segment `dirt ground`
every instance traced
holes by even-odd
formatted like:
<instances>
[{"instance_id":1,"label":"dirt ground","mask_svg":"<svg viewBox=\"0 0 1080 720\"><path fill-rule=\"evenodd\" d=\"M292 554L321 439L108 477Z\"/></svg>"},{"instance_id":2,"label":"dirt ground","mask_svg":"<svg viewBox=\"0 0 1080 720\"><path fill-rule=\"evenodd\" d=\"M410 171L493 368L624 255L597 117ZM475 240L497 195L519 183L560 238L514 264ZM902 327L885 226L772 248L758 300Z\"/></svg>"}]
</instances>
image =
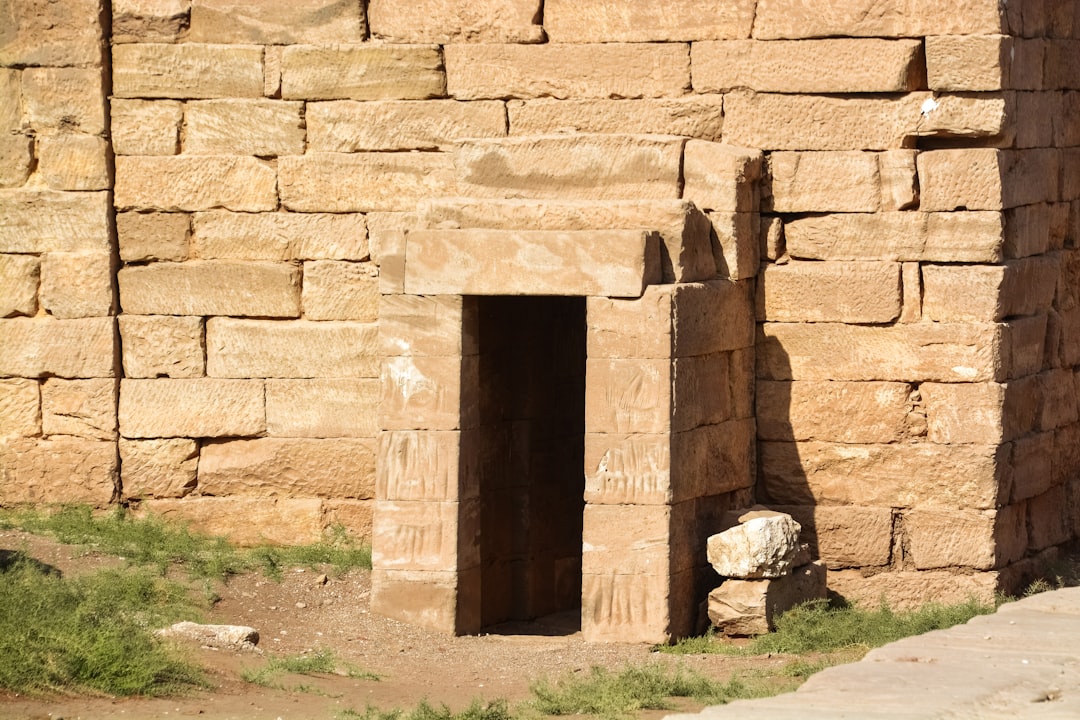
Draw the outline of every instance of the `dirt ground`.
<instances>
[{"instance_id":1,"label":"dirt ground","mask_svg":"<svg viewBox=\"0 0 1080 720\"><path fill-rule=\"evenodd\" d=\"M237 577L215 588L221 599L205 620L214 623L248 625L259 630L261 655L190 647L191 657L208 670L213 688L182 697L163 699L84 697L29 698L0 694L0 719L96 720L108 718L184 718L274 720L308 719L330 720L347 708L361 713L369 704L383 709L410 708L425 699L434 704L444 703L456 710L468 706L472 699L521 701L528 697L530 681L543 677L554 679L568 672L588 672L593 665L615 668L652 661L683 664L720 680L740 669L784 665L790 658L736 658L714 655L680 657L656 653L646 644L585 644L578 633L567 633L567 618L551 618L546 624L509 626L481 636L453 637L403 624L369 612L370 573L359 570L321 583L316 570L289 569L280 583L256 573ZM243 669L260 667L271 655L293 655L323 649L332 650L340 661L379 676L379 680L362 680L339 676L282 676L279 681L290 689L304 683L307 691L270 689L242 681L239 674ZM23 550L69 575L118 561L88 554L84 550L15 531L0 531L0 548ZM666 712L640 713L642 720L662 717ZM699 709L687 701L678 710Z\"/></svg>"}]
</instances>

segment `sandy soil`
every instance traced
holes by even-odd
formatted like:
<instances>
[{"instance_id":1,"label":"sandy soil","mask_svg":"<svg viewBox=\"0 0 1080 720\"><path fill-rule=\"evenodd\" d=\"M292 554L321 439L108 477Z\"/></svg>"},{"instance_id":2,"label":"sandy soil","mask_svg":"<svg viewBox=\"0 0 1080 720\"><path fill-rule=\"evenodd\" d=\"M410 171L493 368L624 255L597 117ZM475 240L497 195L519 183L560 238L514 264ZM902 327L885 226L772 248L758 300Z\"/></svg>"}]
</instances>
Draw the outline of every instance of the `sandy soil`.
<instances>
[{"instance_id":1,"label":"sandy soil","mask_svg":"<svg viewBox=\"0 0 1080 720\"><path fill-rule=\"evenodd\" d=\"M476 698L522 700L528 696L530 682L540 677L557 678L566 673L586 672L595 665L613 668L648 662L682 663L717 679L725 679L738 669L784 665L790 658L731 658L718 655L677 657L655 653L647 644L585 644L568 619L555 617L542 624L509 626L481 636L452 637L403 624L369 612L370 574L361 570L321 582L317 571L292 569L278 582L256 573L237 577L215 589L221 598L207 618L208 622L254 626L259 632L261 655L190 647L191 657L208 670L213 689L178 698L160 699L89 697L29 698L0 694L0 718L73 719L198 717L216 720L232 719L285 720L304 718L331 720L345 708L361 712L370 704L384 709L410 707L424 699L460 710ZM293 655L325 648L332 650L341 661L379 676L380 680L360 680L337 675L324 676L282 677L280 682L293 690L275 690L244 682L238 674L245 668L260 667L268 655ZM86 554L84 550L13 531L0 531L0 549L21 549L69 574L119 562L115 559ZM662 717L664 712L641 713L644 720ZM688 702L678 709L697 709ZM308 691L294 689L302 682Z\"/></svg>"}]
</instances>

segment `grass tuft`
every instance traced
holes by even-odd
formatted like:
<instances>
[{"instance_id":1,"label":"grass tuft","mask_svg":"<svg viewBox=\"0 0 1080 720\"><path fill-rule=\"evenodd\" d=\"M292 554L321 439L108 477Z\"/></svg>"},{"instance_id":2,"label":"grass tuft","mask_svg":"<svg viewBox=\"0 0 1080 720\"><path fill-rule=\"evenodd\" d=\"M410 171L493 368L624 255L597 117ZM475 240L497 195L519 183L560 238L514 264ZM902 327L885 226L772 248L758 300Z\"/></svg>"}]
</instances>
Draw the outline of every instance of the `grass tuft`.
<instances>
[{"instance_id":1,"label":"grass tuft","mask_svg":"<svg viewBox=\"0 0 1080 720\"><path fill-rule=\"evenodd\" d=\"M312 653L292 656L272 657L262 667L255 669L246 669L241 672L241 677L244 681L266 687L289 690L278 679L283 675L310 675L339 673L353 679L379 680L380 676L357 668L351 664L339 662L334 652L327 649L321 649ZM303 689L302 685L292 689Z\"/></svg>"},{"instance_id":2,"label":"grass tuft","mask_svg":"<svg viewBox=\"0 0 1080 720\"><path fill-rule=\"evenodd\" d=\"M455 713L445 704L436 707L423 700L414 708L407 712L400 709L382 710L370 705L362 712L350 709L345 709L337 714L338 720L510 720L514 718L505 699L497 699L487 704L479 700L473 700L469 707L462 711Z\"/></svg>"}]
</instances>

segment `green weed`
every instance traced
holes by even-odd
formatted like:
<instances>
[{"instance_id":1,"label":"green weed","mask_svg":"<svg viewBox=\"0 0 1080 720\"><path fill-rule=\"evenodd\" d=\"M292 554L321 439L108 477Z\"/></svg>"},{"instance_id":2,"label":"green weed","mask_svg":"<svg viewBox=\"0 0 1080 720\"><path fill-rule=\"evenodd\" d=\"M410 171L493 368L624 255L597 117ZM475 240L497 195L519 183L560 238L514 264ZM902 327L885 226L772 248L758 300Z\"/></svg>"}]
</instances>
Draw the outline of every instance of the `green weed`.
<instances>
[{"instance_id":1,"label":"green weed","mask_svg":"<svg viewBox=\"0 0 1080 720\"><path fill-rule=\"evenodd\" d=\"M345 709L337 714L338 720L512 720L513 716L506 699L498 699L487 704L475 699L466 710L455 713L445 704L436 707L424 700L408 712L399 709L381 710L370 705L362 712L350 709Z\"/></svg>"},{"instance_id":2,"label":"green weed","mask_svg":"<svg viewBox=\"0 0 1080 720\"><path fill-rule=\"evenodd\" d=\"M244 681L266 687L290 690L278 681L282 675L310 675L339 673L353 679L380 680L379 676L373 673L363 671L348 663L341 663L333 652L327 649L321 649L313 653L291 656L271 657L262 667L255 669L246 669L241 672L241 677ZM290 689L307 691L304 686L297 686Z\"/></svg>"}]
</instances>

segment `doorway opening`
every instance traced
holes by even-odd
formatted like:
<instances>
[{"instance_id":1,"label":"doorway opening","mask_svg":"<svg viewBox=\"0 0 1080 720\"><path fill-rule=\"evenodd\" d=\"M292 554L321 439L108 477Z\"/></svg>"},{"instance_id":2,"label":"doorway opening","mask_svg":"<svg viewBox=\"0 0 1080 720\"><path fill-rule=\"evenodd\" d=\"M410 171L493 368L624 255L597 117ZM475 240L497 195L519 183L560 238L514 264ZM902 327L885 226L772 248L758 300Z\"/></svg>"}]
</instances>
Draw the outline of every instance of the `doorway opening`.
<instances>
[{"instance_id":1,"label":"doorway opening","mask_svg":"<svg viewBox=\"0 0 1080 720\"><path fill-rule=\"evenodd\" d=\"M586 303L583 297L526 296L477 296L479 351L479 416L484 460L480 480L481 626L488 627L513 622L513 632L568 634L580 630L582 535L583 524L586 343ZM519 623L548 619L525 629Z\"/></svg>"}]
</instances>

